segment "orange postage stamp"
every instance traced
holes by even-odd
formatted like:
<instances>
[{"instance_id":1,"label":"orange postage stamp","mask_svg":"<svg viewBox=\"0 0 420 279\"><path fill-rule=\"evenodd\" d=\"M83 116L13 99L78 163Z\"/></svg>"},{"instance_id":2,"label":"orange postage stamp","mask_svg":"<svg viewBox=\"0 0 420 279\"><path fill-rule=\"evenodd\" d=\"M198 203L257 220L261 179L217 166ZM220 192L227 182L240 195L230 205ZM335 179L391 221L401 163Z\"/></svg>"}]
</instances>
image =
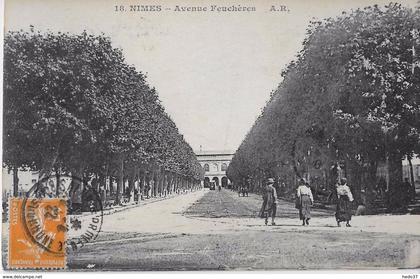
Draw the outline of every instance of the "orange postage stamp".
<instances>
[{"instance_id":1,"label":"orange postage stamp","mask_svg":"<svg viewBox=\"0 0 420 279\"><path fill-rule=\"evenodd\" d=\"M66 220L67 208L65 200L56 198L12 198L9 203L10 208L9 246L8 261L8 266L12 269L60 269L65 268L66 264L65 250L66 232Z\"/></svg>"}]
</instances>

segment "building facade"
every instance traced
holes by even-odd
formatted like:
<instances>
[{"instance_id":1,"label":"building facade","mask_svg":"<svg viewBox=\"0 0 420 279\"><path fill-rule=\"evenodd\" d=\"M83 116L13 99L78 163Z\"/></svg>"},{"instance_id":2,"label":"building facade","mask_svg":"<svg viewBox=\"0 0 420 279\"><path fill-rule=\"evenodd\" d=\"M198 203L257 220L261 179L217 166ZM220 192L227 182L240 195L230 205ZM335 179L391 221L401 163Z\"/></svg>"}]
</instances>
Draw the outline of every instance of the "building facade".
<instances>
[{"instance_id":1,"label":"building facade","mask_svg":"<svg viewBox=\"0 0 420 279\"><path fill-rule=\"evenodd\" d=\"M234 152L228 151L195 151L197 159L203 168L205 177L203 182L205 187L209 187L210 182L215 182L216 186L228 187L230 184L230 182L226 175L226 171L232 159Z\"/></svg>"},{"instance_id":2,"label":"building facade","mask_svg":"<svg viewBox=\"0 0 420 279\"><path fill-rule=\"evenodd\" d=\"M39 178L39 172L35 171L24 170L24 171L20 170L18 173L18 191L17 196L21 197L25 195L38 180ZM8 198L13 196L13 173L6 168L2 168L2 190L3 198Z\"/></svg>"}]
</instances>

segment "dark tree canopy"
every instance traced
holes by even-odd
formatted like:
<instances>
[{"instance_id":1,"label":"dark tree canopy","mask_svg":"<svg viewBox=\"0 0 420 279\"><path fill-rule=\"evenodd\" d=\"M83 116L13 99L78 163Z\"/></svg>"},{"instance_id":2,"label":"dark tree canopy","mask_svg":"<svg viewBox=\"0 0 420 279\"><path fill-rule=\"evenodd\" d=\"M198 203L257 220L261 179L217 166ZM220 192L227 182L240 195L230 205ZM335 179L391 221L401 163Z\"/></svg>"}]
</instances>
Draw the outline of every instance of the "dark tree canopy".
<instances>
[{"instance_id":1,"label":"dark tree canopy","mask_svg":"<svg viewBox=\"0 0 420 279\"><path fill-rule=\"evenodd\" d=\"M311 23L307 31L307 36L297 57L283 72L283 81L272 95L268 103L237 151L228 169L228 174L231 179L239 181L245 176L260 177L275 175L301 176L317 160L322 163L321 168L328 171L332 163L345 160L349 166L364 168L388 158L395 163L394 168L398 169L404 157L419 154L420 138L420 41L419 37L420 23L420 10L407 8L397 4L391 4L382 8L376 6L355 10L348 14L344 13L339 17ZM391 183L399 183L401 173L397 171L391 178Z\"/></svg>"},{"instance_id":2,"label":"dark tree canopy","mask_svg":"<svg viewBox=\"0 0 420 279\"><path fill-rule=\"evenodd\" d=\"M121 160L128 166L152 166L200 180L203 174L191 148L179 133L175 124L166 113L159 100L156 90L148 85L144 75L125 62L122 51L112 47L110 39L106 37L90 35L85 32L79 35L64 33L42 33L33 30L29 31L8 32L5 36L4 58L4 164L8 167L26 167L37 170L46 175L55 169L73 172L102 173L106 167L116 168Z\"/></svg>"}]
</instances>

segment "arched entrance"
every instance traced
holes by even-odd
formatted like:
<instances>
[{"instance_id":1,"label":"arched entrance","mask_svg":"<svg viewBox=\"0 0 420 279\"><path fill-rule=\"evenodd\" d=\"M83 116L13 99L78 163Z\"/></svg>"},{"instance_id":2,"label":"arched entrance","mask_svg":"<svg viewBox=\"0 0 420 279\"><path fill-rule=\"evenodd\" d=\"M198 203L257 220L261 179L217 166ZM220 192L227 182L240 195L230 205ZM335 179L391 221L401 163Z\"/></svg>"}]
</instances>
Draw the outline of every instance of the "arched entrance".
<instances>
[{"instance_id":1,"label":"arched entrance","mask_svg":"<svg viewBox=\"0 0 420 279\"><path fill-rule=\"evenodd\" d=\"M210 178L209 177L205 177L204 182L204 188L209 188L210 184Z\"/></svg>"},{"instance_id":2,"label":"arched entrance","mask_svg":"<svg viewBox=\"0 0 420 279\"><path fill-rule=\"evenodd\" d=\"M220 185L219 184L219 178L218 177L214 177L213 180L214 181L216 186Z\"/></svg>"},{"instance_id":3,"label":"arched entrance","mask_svg":"<svg viewBox=\"0 0 420 279\"><path fill-rule=\"evenodd\" d=\"M221 185L222 187L226 187L227 189L228 184L228 180L226 176L222 177L221 181Z\"/></svg>"}]
</instances>

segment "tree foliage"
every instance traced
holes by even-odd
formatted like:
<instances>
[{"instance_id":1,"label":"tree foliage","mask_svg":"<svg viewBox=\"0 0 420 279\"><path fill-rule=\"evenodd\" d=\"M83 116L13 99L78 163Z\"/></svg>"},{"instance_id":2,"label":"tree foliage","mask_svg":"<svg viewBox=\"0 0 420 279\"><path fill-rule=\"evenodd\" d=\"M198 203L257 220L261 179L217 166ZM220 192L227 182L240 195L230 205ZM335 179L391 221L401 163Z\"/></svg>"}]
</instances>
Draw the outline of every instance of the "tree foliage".
<instances>
[{"instance_id":1,"label":"tree foliage","mask_svg":"<svg viewBox=\"0 0 420 279\"><path fill-rule=\"evenodd\" d=\"M295 60L281 73L284 79L272 96L268 103L237 151L228 169L228 174L231 179L239 181L245 176L257 177L262 176L284 174L290 177L301 176L317 161L322 163L321 168L328 172L334 162L344 161L358 170L365 169L389 158L397 170L403 156L412 156L419 153L420 139L420 69L419 61L420 45L419 35L420 25L420 10L407 8L397 4L391 4L382 8L375 6L355 10L337 17L310 23L302 49ZM393 176L392 184L401 181L398 171ZM371 168L371 172L376 172L376 168Z\"/></svg>"},{"instance_id":2,"label":"tree foliage","mask_svg":"<svg viewBox=\"0 0 420 279\"><path fill-rule=\"evenodd\" d=\"M41 171L41 175L48 175L54 170L58 169L74 173L103 174L106 168L117 169L120 161L132 168L140 165L152 168L159 168L197 180L203 176L200 166L191 148L179 133L175 124L166 113L159 100L156 90L148 85L144 75L125 62L122 51L112 47L110 39L102 35L96 36L84 32L78 35L63 33L41 33L32 29L28 32L20 31L5 34L4 60L4 164L9 167L27 167Z\"/></svg>"}]
</instances>

